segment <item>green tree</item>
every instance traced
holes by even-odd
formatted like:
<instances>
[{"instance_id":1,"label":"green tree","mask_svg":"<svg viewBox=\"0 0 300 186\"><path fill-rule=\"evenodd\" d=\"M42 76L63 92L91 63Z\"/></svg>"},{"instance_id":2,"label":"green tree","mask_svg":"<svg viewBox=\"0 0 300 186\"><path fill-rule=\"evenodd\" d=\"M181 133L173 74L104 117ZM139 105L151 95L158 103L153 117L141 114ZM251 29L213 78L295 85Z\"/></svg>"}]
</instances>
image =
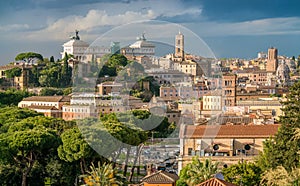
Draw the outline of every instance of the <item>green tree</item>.
<instances>
[{"instance_id":1,"label":"green tree","mask_svg":"<svg viewBox=\"0 0 300 186\"><path fill-rule=\"evenodd\" d=\"M259 166L258 167L255 163L247 162L238 162L238 164L234 164L228 167L223 169L222 172L226 181L239 185L252 186L254 186L259 185L261 178L262 171Z\"/></svg>"},{"instance_id":2,"label":"green tree","mask_svg":"<svg viewBox=\"0 0 300 186\"><path fill-rule=\"evenodd\" d=\"M9 127L8 132L0 135L0 141L1 155L2 161L12 162L13 161L20 171L22 176L22 186L27 186L27 178L37 161L38 161L46 154L58 145L58 138L54 131L46 128L41 125L36 126L32 122L26 121L21 121Z\"/></svg>"},{"instance_id":3,"label":"green tree","mask_svg":"<svg viewBox=\"0 0 300 186\"><path fill-rule=\"evenodd\" d=\"M52 64L47 64L47 66L40 71L39 82L40 85L44 87L60 87L60 82L61 76L60 78L61 67L60 63L50 63Z\"/></svg>"},{"instance_id":4,"label":"green tree","mask_svg":"<svg viewBox=\"0 0 300 186\"><path fill-rule=\"evenodd\" d=\"M263 173L262 178L260 183L263 185L274 186L282 186L280 185L289 186L296 186L300 184L300 168L292 169L293 170L288 172L283 166L279 166L275 169L272 169L268 170Z\"/></svg>"},{"instance_id":5,"label":"green tree","mask_svg":"<svg viewBox=\"0 0 300 186\"><path fill-rule=\"evenodd\" d=\"M60 95L64 95L64 94L63 90L55 88L43 88L40 92L40 96L49 96Z\"/></svg>"},{"instance_id":6,"label":"green tree","mask_svg":"<svg viewBox=\"0 0 300 186\"><path fill-rule=\"evenodd\" d=\"M116 71L119 72L122 68L126 66L128 62L126 57L124 55L120 54L115 54L111 55L107 62L107 66L109 67L116 68Z\"/></svg>"},{"instance_id":7,"label":"green tree","mask_svg":"<svg viewBox=\"0 0 300 186\"><path fill-rule=\"evenodd\" d=\"M51 62L55 62L54 57L55 56L51 56L49 61Z\"/></svg>"},{"instance_id":8,"label":"green tree","mask_svg":"<svg viewBox=\"0 0 300 186\"><path fill-rule=\"evenodd\" d=\"M29 71L29 82L28 82L30 86L35 87L39 86L40 85L38 79L39 81L39 72L40 74L39 70L40 71L38 66L33 66Z\"/></svg>"},{"instance_id":9,"label":"green tree","mask_svg":"<svg viewBox=\"0 0 300 186\"><path fill-rule=\"evenodd\" d=\"M61 69L61 73L60 80L59 80L61 84L61 87L66 87L70 85L71 83L72 74L72 70L70 66L69 68L68 60L68 56L66 53L65 56L63 60L63 65Z\"/></svg>"},{"instance_id":10,"label":"green tree","mask_svg":"<svg viewBox=\"0 0 300 186\"><path fill-rule=\"evenodd\" d=\"M21 76L22 70L21 68L17 67L10 69L5 71L5 74L7 78L12 78Z\"/></svg>"},{"instance_id":11,"label":"green tree","mask_svg":"<svg viewBox=\"0 0 300 186\"><path fill-rule=\"evenodd\" d=\"M29 93L28 92L14 89L10 89L4 92L0 92L0 104L3 105L9 106L10 105L18 105L19 102L22 101L23 98L28 97L34 95Z\"/></svg>"},{"instance_id":12,"label":"green tree","mask_svg":"<svg viewBox=\"0 0 300 186\"><path fill-rule=\"evenodd\" d=\"M86 184L88 185L99 186L109 186L124 185L125 179L121 174L119 174L117 169L112 167L114 166L113 165L104 163L102 166L100 162L98 162L98 166L96 167L92 162L92 165L90 167L90 171L88 171L88 174L84 175L81 176Z\"/></svg>"},{"instance_id":13,"label":"green tree","mask_svg":"<svg viewBox=\"0 0 300 186\"><path fill-rule=\"evenodd\" d=\"M7 133L9 127L15 123L16 123L26 118L31 117L40 116L41 114L31 110L18 108L19 107L7 107L9 106L1 108L0 109L0 129L1 129L0 133Z\"/></svg>"},{"instance_id":14,"label":"green tree","mask_svg":"<svg viewBox=\"0 0 300 186\"><path fill-rule=\"evenodd\" d=\"M270 169L270 168L274 169L279 166L283 166L287 171L291 171L294 168L298 167L299 165L300 158L298 153L300 149L300 139L294 138L295 131L300 127L300 116L299 112L300 108L300 82L298 82L291 86L289 90L289 94L287 97L287 101L283 102L283 109L284 114L280 118L281 126L275 136L264 143L263 153L259 156L258 161L260 167L264 170Z\"/></svg>"},{"instance_id":15,"label":"green tree","mask_svg":"<svg viewBox=\"0 0 300 186\"><path fill-rule=\"evenodd\" d=\"M58 154L60 158L61 159L65 161L70 162L79 161L80 163L80 169L82 174L86 174L85 173L87 169L87 164L86 162L88 158L95 156L95 152L83 138L82 135L77 127L73 128L65 131L61 136L62 143L58 148Z\"/></svg>"},{"instance_id":16,"label":"green tree","mask_svg":"<svg viewBox=\"0 0 300 186\"><path fill-rule=\"evenodd\" d=\"M21 53L16 56L15 59L15 60L19 61L17 60L22 60L26 62L30 63L33 61L31 60L38 59L41 61L43 61L43 56L40 54L32 52L28 52L26 53Z\"/></svg>"},{"instance_id":17,"label":"green tree","mask_svg":"<svg viewBox=\"0 0 300 186\"><path fill-rule=\"evenodd\" d=\"M202 182L207 180L214 176L219 171L218 166L219 163L218 162L214 163L210 160L212 159L205 159L204 163L203 161L202 163L198 157L194 157L192 160L192 162L185 166L181 171L179 177L180 175L180 179L176 182L180 185L186 185L193 186L201 183Z\"/></svg>"}]
</instances>

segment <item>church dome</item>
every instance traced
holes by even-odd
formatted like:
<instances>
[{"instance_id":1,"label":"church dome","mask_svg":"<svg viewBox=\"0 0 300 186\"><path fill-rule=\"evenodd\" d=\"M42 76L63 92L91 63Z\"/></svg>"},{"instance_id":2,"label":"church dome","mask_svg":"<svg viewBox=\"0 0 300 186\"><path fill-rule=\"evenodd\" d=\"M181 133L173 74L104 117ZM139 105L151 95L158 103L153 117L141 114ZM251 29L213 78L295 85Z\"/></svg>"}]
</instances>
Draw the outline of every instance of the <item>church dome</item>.
<instances>
[{"instance_id":1,"label":"church dome","mask_svg":"<svg viewBox=\"0 0 300 186\"><path fill-rule=\"evenodd\" d=\"M278 82L285 83L287 83L290 79L290 69L289 67L285 62L284 60L278 67L276 73L276 77L277 75Z\"/></svg>"}]
</instances>

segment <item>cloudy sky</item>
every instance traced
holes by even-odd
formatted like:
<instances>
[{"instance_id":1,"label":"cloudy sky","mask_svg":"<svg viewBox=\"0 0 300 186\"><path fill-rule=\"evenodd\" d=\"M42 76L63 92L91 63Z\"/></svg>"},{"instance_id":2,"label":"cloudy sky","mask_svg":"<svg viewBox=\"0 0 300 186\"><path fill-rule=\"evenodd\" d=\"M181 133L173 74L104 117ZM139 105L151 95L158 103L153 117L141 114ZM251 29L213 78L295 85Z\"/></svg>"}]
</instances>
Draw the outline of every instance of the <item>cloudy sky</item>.
<instances>
[{"instance_id":1,"label":"cloudy sky","mask_svg":"<svg viewBox=\"0 0 300 186\"><path fill-rule=\"evenodd\" d=\"M141 30L137 29L133 26L131 31L124 29L129 23L145 20L159 21L158 25L151 23L153 28L160 28L155 32L145 28L147 38L160 41L163 37L173 37L174 28L170 30L169 23L178 24L182 29L184 34L188 32L195 34L205 42L216 57L232 57L251 58L256 57L258 51L266 51L269 46L278 47L280 55L292 56L300 54L300 2L296 0L250 0L196 0L192 1L170 0L157 1L143 0L125 0L121 1L105 0L101 1L97 0L12 0L0 2L0 53L1 59L0 64L10 63L19 52L33 51L40 53L45 57L55 56L59 58L62 45L73 33L75 29L80 30L81 39L91 43L108 31L119 29L119 33L129 32L136 36L140 35ZM192 48L197 48L200 40L190 40L185 44ZM163 27L160 21L165 21ZM119 37L113 40L121 40ZM133 43L136 38L132 38Z\"/></svg>"}]
</instances>

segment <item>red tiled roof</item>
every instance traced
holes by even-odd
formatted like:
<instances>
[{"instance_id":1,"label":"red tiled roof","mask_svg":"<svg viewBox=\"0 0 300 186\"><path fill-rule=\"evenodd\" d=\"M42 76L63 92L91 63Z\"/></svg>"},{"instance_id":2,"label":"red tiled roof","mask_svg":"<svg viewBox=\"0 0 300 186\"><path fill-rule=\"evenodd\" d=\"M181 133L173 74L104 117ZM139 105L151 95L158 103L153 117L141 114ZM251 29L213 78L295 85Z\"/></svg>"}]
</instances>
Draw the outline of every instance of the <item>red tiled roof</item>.
<instances>
[{"instance_id":1,"label":"red tiled roof","mask_svg":"<svg viewBox=\"0 0 300 186\"><path fill-rule=\"evenodd\" d=\"M59 110L54 106L45 106L35 105L31 105L27 108L33 109L37 109L50 110Z\"/></svg>"},{"instance_id":2,"label":"red tiled roof","mask_svg":"<svg viewBox=\"0 0 300 186\"><path fill-rule=\"evenodd\" d=\"M212 178L208 180L204 182L203 182L196 186L237 186L237 185L227 182L223 180L221 180L217 178Z\"/></svg>"},{"instance_id":3,"label":"red tiled roof","mask_svg":"<svg viewBox=\"0 0 300 186\"><path fill-rule=\"evenodd\" d=\"M48 102L68 102L70 101L70 97L68 96L32 96L30 97L25 98L21 101L33 101Z\"/></svg>"},{"instance_id":4,"label":"red tiled roof","mask_svg":"<svg viewBox=\"0 0 300 186\"><path fill-rule=\"evenodd\" d=\"M280 125L278 124L269 124L267 125L197 125L199 126L193 125L187 125L183 126L184 128L180 134L180 138L230 138L235 137L233 138L256 137L267 138L276 134Z\"/></svg>"},{"instance_id":5,"label":"red tiled roof","mask_svg":"<svg viewBox=\"0 0 300 186\"><path fill-rule=\"evenodd\" d=\"M160 170L160 171L154 173L150 175L144 177L141 181L144 183L154 184L165 183L174 183L180 178L175 174L174 174L164 171Z\"/></svg>"}]
</instances>

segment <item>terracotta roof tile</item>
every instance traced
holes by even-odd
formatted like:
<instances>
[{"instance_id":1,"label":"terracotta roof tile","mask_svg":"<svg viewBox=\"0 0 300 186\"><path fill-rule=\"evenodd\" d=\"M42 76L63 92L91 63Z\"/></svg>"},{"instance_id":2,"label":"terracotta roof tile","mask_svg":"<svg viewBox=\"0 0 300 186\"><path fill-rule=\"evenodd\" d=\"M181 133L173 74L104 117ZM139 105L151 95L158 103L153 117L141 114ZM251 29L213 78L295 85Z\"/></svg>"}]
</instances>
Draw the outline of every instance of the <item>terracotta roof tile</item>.
<instances>
[{"instance_id":1,"label":"terracotta roof tile","mask_svg":"<svg viewBox=\"0 0 300 186\"><path fill-rule=\"evenodd\" d=\"M21 101L35 101L40 102L38 101L43 102L68 102L70 101L70 97L68 96L32 96L30 97L25 98Z\"/></svg>"},{"instance_id":2,"label":"terracotta roof tile","mask_svg":"<svg viewBox=\"0 0 300 186\"><path fill-rule=\"evenodd\" d=\"M145 183L153 184L164 183L174 183L180 178L175 174L174 174L164 171L160 170L160 171L154 173L150 175L144 177L141 181Z\"/></svg>"},{"instance_id":3,"label":"terracotta roof tile","mask_svg":"<svg viewBox=\"0 0 300 186\"><path fill-rule=\"evenodd\" d=\"M203 182L196 186L237 186L237 185L227 182L223 180L221 180L217 178L212 178L208 180L204 182Z\"/></svg>"},{"instance_id":4,"label":"terracotta roof tile","mask_svg":"<svg viewBox=\"0 0 300 186\"><path fill-rule=\"evenodd\" d=\"M181 139L182 138L212 138L210 137L219 138L229 138L236 137L234 138L254 137L258 137L267 138L276 134L280 125L278 124L270 124L268 125L197 125L199 126L191 125L185 125L184 128L180 134Z\"/></svg>"},{"instance_id":5,"label":"terracotta roof tile","mask_svg":"<svg viewBox=\"0 0 300 186\"><path fill-rule=\"evenodd\" d=\"M33 109L37 109L50 110L59 110L54 106L45 106L35 105L31 105L27 108Z\"/></svg>"}]
</instances>

